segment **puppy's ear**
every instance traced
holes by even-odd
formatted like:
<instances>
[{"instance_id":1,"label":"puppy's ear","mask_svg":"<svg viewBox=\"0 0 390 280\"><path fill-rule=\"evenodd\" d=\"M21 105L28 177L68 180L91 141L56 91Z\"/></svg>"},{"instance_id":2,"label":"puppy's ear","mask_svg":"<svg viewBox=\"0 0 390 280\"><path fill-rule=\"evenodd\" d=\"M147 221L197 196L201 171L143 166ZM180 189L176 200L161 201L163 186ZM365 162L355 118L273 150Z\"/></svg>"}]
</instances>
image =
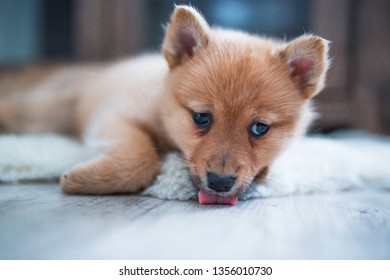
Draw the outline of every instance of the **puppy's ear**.
<instances>
[{"instance_id":1,"label":"puppy's ear","mask_svg":"<svg viewBox=\"0 0 390 280\"><path fill-rule=\"evenodd\" d=\"M288 68L291 77L302 90L306 100L314 96L324 87L326 74L329 66L328 53L328 48L329 42L323 38L311 35L304 35L293 40L282 50L281 55L283 62Z\"/></svg>"},{"instance_id":2,"label":"puppy's ear","mask_svg":"<svg viewBox=\"0 0 390 280\"><path fill-rule=\"evenodd\" d=\"M167 27L166 33L162 48L163 53L171 69L182 63L186 60L191 58L197 52L208 44L210 28L205 20L194 8L187 6L176 6L171 18L169 25Z\"/></svg>"}]
</instances>

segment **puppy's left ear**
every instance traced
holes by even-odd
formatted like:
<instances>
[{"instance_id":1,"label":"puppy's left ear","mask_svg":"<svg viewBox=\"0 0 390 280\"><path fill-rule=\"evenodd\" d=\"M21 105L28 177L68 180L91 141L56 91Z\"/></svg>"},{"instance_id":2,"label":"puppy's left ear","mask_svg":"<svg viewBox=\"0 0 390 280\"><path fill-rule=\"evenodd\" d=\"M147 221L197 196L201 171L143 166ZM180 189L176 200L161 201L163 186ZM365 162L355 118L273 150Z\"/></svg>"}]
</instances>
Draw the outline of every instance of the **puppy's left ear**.
<instances>
[{"instance_id":1,"label":"puppy's left ear","mask_svg":"<svg viewBox=\"0 0 390 280\"><path fill-rule=\"evenodd\" d=\"M293 40L284 48L280 54L289 71L291 77L298 86L303 92L305 98L308 99L316 95L324 87L326 74L329 66L328 53L329 45L328 41L320 37L312 35L304 35Z\"/></svg>"},{"instance_id":2,"label":"puppy's left ear","mask_svg":"<svg viewBox=\"0 0 390 280\"><path fill-rule=\"evenodd\" d=\"M208 45L210 28L204 18L193 8L189 6L182 5L176 7L171 17L171 19L166 31L165 37L162 48L163 53L171 69L191 58L199 51Z\"/></svg>"}]
</instances>

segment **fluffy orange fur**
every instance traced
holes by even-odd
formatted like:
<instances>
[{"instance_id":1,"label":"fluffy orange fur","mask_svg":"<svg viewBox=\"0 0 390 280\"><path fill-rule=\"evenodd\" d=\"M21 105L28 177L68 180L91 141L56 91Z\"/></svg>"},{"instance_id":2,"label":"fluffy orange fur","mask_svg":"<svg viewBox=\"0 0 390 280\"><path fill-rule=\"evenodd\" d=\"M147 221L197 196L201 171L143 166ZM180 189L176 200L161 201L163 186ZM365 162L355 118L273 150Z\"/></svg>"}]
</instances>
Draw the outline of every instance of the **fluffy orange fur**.
<instances>
[{"instance_id":1,"label":"fluffy orange fur","mask_svg":"<svg viewBox=\"0 0 390 280\"><path fill-rule=\"evenodd\" d=\"M231 190L220 195L237 195L254 181L263 180L272 162L295 137L303 134L311 119L310 100L323 88L328 64L328 41L313 35L304 35L290 42L279 41L228 30L210 28L204 19L195 9L185 6L176 6L167 29L162 51L166 61L159 55L144 56L108 65L67 68L54 71L44 80L14 94L0 97L0 129L10 132L35 132L50 131L66 133L79 137L100 150L101 154L93 160L82 163L65 172L61 180L61 188L67 193L100 194L137 192L151 184L159 172L161 155L172 150L180 151L187 161L191 177L198 188L208 191L207 174L211 172L223 176L234 176L236 180ZM192 118L193 112L210 113L213 117L212 125L206 132L195 125ZM249 134L249 126L255 122L260 122L269 126L269 132L259 139Z\"/></svg>"}]
</instances>

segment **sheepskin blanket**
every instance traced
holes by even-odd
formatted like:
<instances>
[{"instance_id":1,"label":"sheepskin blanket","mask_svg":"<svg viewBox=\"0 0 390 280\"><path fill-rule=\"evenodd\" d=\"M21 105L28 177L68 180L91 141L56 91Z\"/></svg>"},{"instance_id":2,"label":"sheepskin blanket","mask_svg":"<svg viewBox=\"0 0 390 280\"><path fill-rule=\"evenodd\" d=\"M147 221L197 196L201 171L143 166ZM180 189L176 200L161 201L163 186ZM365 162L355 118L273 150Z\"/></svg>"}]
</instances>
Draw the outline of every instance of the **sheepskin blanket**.
<instances>
[{"instance_id":1,"label":"sheepskin blanket","mask_svg":"<svg viewBox=\"0 0 390 280\"><path fill-rule=\"evenodd\" d=\"M326 136L308 136L293 143L273 164L269 176L264 184L253 186L240 196L242 200L261 197L280 196L299 193L326 192L344 191L354 189L385 189L390 190L390 138L373 135L355 131L349 131ZM62 172L79 162L90 159L97 153L72 139L54 135L4 135L0 136L0 183L58 180ZM143 194L165 199L189 200L196 197L197 191L190 181L186 166L179 156L173 153L165 157L161 172L153 184L144 190Z\"/></svg>"}]
</instances>

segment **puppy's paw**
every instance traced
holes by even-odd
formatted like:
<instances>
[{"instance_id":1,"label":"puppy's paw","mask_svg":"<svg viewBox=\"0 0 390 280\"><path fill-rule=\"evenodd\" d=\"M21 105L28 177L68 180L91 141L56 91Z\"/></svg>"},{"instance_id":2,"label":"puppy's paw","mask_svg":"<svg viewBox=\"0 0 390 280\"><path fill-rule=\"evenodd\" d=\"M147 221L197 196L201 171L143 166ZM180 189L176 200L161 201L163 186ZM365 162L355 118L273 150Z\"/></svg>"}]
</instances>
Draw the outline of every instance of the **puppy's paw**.
<instances>
[{"instance_id":1,"label":"puppy's paw","mask_svg":"<svg viewBox=\"0 0 390 280\"><path fill-rule=\"evenodd\" d=\"M61 176L60 183L61 188L64 193L73 194L88 194L92 192L88 191L90 189L88 175L86 173L88 172L83 171L82 168L74 168L67 171Z\"/></svg>"},{"instance_id":2,"label":"puppy's paw","mask_svg":"<svg viewBox=\"0 0 390 280\"><path fill-rule=\"evenodd\" d=\"M95 194L134 193L138 192L152 183L156 176L160 168L160 164L158 160L154 160L142 158L136 161L124 160L118 158L107 156L101 156L93 160L83 163L77 165L63 174L60 181L61 187L64 193L73 194Z\"/></svg>"}]
</instances>

